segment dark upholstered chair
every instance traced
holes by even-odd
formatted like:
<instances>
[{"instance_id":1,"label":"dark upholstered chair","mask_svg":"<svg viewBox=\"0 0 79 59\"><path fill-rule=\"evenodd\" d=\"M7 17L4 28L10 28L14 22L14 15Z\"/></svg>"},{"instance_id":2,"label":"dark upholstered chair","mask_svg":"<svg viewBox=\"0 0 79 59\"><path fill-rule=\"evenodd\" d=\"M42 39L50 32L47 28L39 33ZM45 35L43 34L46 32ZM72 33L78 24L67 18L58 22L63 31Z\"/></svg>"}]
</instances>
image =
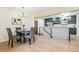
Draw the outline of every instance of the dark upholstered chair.
<instances>
[{"instance_id":1,"label":"dark upholstered chair","mask_svg":"<svg viewBox=\"0 0 79 59\"><path fill-rule=\"evenodd\" d=\"M15 35L13 36L12 32L10 28L6 28L6 29L8 33L9 40L8 45L12 45L10 46L13 47L13 43L14 39L16 39L18 43L19 38L21 38L21 36Z\"/></svg>"},{"instance_id":2,"label":"dark upholstered chair","mask_svg":"<svg viewBox=\"0 0 79 59\"><path fill-rule=\"evenodd\" d=\"M21 36L21 34L17 32L20 30L22 30L22 28L21 27L16 27L16 34L20 36Z\"/></svg>"},{"instance_id":3,"label":"dark upholstered chair","mask_svg":"<svg viewBox=\"0 0 79 59\"><path fill-rule=\"evenodd\" d=\"M27 36L27 32L25 35L25 39L28 39L29 41L30 46L31 44L31 42L32 38L35 43L35 36L34 31L35 31L33 27L32 27L30 32Z\"/></svg>"}]
</instances>

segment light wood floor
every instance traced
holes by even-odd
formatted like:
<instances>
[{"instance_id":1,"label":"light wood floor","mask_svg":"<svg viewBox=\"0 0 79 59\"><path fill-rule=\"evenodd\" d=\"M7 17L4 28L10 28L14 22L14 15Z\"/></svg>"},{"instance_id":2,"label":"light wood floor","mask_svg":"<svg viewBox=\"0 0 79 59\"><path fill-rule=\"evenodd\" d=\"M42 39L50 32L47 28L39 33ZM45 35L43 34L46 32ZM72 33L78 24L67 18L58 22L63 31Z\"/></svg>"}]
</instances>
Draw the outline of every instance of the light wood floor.
<instances>
[{"instance_id":1,"label":"light wood floor","mask_svg":"<svg viewBox=\"0 0 79 59\"><path fill-rule=\"evenodd\" d=\"M61 51L61 52L65 51L69 52L74 51L78 52L79 50L79 40L74 40L76 39L71 40L70 44L68 41L69 40L60 40L52 38L48 38L43 36L40 36L36 35L36 41L34 44L33 41L31 46L27 43L29 42L18 44L20 43L16 44L16 42L13 48L10 48L7 44L7 42L0 43L0 51L3 52L3 51L6 52L56 52Z\"/></svg>"}]
</instances>

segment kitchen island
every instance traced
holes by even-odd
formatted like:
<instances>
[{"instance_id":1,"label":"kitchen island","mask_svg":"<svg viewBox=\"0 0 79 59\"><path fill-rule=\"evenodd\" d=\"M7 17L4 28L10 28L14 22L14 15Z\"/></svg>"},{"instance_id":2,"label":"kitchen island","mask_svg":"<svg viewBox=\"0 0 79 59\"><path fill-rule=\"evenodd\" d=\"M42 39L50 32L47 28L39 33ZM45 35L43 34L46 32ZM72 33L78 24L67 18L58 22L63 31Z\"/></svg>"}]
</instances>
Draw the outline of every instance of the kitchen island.
<instances>
[{"instance_id":1,"label":"kitchen island","mask_svg":"<svg viewBox=\"0 0 79 59\"><path fill-rule=\"evenodd\" d=\"M69 27L50 27L46 26L48 27L40 27L40 33L44 35L46 37L50 36L50 35L54 37L52 38L59 39L69 39L70 38L69 31Z\"/></svg>"}]
</instances>

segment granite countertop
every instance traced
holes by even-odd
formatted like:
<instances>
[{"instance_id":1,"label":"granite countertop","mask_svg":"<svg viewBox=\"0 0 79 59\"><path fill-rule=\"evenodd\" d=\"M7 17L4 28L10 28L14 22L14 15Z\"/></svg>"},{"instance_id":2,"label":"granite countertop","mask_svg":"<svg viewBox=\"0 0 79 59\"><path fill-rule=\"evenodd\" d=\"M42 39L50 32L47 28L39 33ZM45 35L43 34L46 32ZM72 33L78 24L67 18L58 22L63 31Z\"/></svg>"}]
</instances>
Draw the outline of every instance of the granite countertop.
<instances>
[{"instance_id":1,"label":"granite countertop","mask_svg":"<svg viewBox=\"0 0 79 59\"><path fill-rule=\"evenodd\" d=\"M46 26L43 28L51 28L49 27L56 28L75 28L77 27L69 26Z\"/></svg>"},{"instance_id":2,"label":"granite countertop","mask_svg":"<svg viewBox=\"0 0 79 59\"><path fill-rule=\"evenodd\" d=\"M65 26L66 27L62 26L64 27L58 26L50 26L53 28L69 28L71 27L67 27ZM49 26L45 26L44 28L51 28Z\"/></svg>"}]
</instances>

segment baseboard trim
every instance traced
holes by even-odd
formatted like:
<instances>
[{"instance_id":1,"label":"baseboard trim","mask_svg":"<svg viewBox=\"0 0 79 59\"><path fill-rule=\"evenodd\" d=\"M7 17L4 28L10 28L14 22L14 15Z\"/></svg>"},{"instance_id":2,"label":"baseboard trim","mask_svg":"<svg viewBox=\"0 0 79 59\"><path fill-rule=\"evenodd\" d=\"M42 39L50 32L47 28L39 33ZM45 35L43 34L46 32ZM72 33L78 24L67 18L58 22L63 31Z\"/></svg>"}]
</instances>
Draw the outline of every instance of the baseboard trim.
<instances>
[{"instance_id":1,"label":"baseboard trim","mask_svg":"<svg viewBox=\"0 0 79 59\"><path fill-rule=\"evenodd\" d=\"M7 40L0 40L0 42L5 42L9 40Z\"/></svg>"}]
</instances>

